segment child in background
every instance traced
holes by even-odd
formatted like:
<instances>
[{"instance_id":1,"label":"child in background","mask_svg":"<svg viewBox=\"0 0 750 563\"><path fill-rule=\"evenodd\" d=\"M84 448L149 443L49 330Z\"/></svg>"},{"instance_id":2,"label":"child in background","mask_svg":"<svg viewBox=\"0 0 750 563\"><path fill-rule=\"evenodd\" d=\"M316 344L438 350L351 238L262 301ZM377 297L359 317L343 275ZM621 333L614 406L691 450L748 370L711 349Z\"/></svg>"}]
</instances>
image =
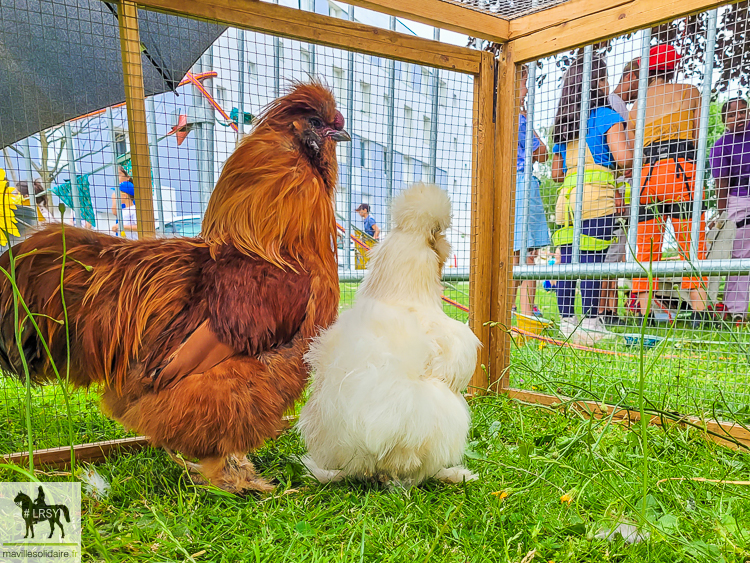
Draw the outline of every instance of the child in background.
<instances>
[{"instance_id":1,"label":"child in background","mask_svg":"<svg viewBox=\"0 0 750 563\"><path fill-rule=\"evenodd\" d=\"M580 249L580 263L603 263L609 246L614 240L618 211L622 209L616 179L618 173L632 165L632 151L627 140L625 120L609 106L606 62L599 56L593 56L590 84L583 84L583 57L579 56L565 74L553 128L553 150L552 179L563 183L559 191L556 206L556 221L560 228L553 234L553 243L561 247L561 264L571 264L574 233L574 218L577 198L582 197ZM600 280L581 280L582 311L584 317L579 326L575 314L576 279L562 279L558 281L557 298L561 318L560 329L566 338L582 343L590 344L614 336L606 328L599 314ZM590 91L590 107L587 124L584 177L582 181L582 193L578 193L578 159L582 93L584 87Z\"/></svg>"},{"instance_id":2,"label":"child in background","mask_svg":"<svg viewBox=\"0 0 750 563\"><path fill-rule=\"evenodd\" d=\"M539 180L532 174L530 183L527 187L525 170L527 119L524 107L528 89L528 68L523 65L521 73L519 100L520 105L519 112L516 183L514 239L514 265L519 264L523 233L524 194L528 190L529 194L527 242L527 264L533 265L539 249L549 245L550 240L546 217L541 198ZM536 293L536 281L527 280L520 284L520 309L522 314L528 316L542 313L534 306ZM536 132L532 132L532 162L547 162L548 154L546 145L541 141ZM516 295L519 285L514 279L513 286L513 299L512 303L516 303Z\"/></svg>"},{"instance_id":3,"label":"child in background","mask_svg":"<svg viewBox=\"0 0 750 563\"><path fill-rule=\"evenodd\" d=\"M748 102L743 98L733 98L722 105L721 116L726 128L725 134L719 138L711 150L710 159L712 174L717 183L718 193L718 212L727 211L728 219L736 224L736 234L733 245L732 259L750 258L750 131L747 112ZM750 298L750 276L740 275L727 276L724 294L724 305L735 322L744 322L747 315Z\"/></svg>"},{"instance_id":4,"label":"child in background","mask_svg":"<svg viewBox=\"0 0 750 563\"><path fill-rule=\"evenodd\" d=\"M698 135L698 125L700 118L700 92L694 85L674 83L675 69L680 57L671 45L661 44L651 47L649 58L649 85L646 97L643 158L643 167L641 173L640 204L637 234L636 259L644 264L661 260L666 222L671 220L680 250L681 260L689 260L692 224L692 205L695 187L696 153L695 141ZM682 281L682 288L690 291L690 300L693 311L693 328L702 326L706 304L706 278L686 277ZM633 278L632 307L639 316L645 313L649 290L649 280L645 278ZM634 141L638 106L637 101L630 111L628 125L629 138ZM701 218L698 259L704 259L707 252L705 240L705 221ZM658 290L658 280L653 279L653 291Z\"/></svg>"},{"instance_id":5,"label":"child in background","mask_svg":"<svg viewBox=\"0 0 750 563\"><path fill-rule=\"evenodd\" d=\"M121 166L119 169L120 182L119 186L123 223L122 227L119 224L119 220L111 227L116 236L121 236L134 240L138 239L137 230L136 209L134 201L134 185L132 180ZM112 211L117 217L117 194L113 192L112 201Z\"/></svg>"}]
</instances>

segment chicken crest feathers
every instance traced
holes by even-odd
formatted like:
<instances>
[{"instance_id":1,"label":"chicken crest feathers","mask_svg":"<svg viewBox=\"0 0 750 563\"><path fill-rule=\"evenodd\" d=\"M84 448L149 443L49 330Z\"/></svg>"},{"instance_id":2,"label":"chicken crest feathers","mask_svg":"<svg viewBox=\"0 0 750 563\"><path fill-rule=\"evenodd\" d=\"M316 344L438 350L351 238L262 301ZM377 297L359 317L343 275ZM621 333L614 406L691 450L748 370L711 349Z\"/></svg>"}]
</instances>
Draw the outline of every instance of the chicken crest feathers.
<instances>
[{"instance_id":1,"label":"chicken crest feathers","mask_svg":"<svg viewBox=\"0 0 750 563\"><path fill-rule=\"evenodd\" d=\"M450 226L452 217L451 204L450 199L446 191L435 185L427 184L415 184L395 198L392 205L392 212L396 228L406 231L429 233L443 232Z\"/></svg>"},{"instance_id":2,"label":"chicken crest feathers","mask_svg":"<svg viewBox=\"0 0 750 563\"><path fill-rule=\"evenodd\" d=\"M293 125L297 117L313 111L326 111L333 121L336 111L335 101L329 89L317 82L303 84L296 84L290 93L272 102L264 112L252 133L246 137L226 162L208 205L202 224L202 236L212 249L223 244L230 244L246 254L254 254L279 267L295 270L300 261L303 248L329 248L336 226L331 200L338 175L335 146L314 165L301 151L295 139Z\"/></svg>"}]
</instances>

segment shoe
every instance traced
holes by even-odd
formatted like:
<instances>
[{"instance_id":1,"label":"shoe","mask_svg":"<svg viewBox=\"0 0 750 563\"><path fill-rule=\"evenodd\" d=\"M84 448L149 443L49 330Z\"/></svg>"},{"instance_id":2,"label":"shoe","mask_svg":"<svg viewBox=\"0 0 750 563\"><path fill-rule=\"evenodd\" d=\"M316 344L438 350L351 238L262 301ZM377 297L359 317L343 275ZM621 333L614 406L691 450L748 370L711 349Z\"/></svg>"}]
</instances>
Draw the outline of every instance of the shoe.
<instances>
[{"instance_id":1,"label":"shoe","mask_svg":"<svg viewBox=\"0 0 750 563\"><path fill-rule=\"evenodd\" d=\"M590 334L596 341L606 339L613 338L617 335L607 329L601 317L597 316L598 317L590 317L584 318L580 325L580 328Z\"/></svg>"},{"instance_id":2,"label":"shoe","mask_svg":"<svg viewBox=\"0 0 750 563\"><path fill-rule=\"evenodd\" d=\"M607 326L626 326L627 322L621 318L620 318L618 314L609 311L599 317L603 322Z\"/></svg>"},{"instance_id":3,"label":"shoe","mask_svg":"<svg viewBox=\"0 0 750 563\"><path fill-rule=\"evenodd\" d=\"M733 323L736 327L740 328L745 324L746 318L745 320L745 315L737 313L734 313L731 318Z\"/></svg>"},{"instance_id":4,"label":"shoe","mask_svg":"<svg viewBox=\"0 0 750 563\"><path fill-rule=\"evenodd\" d=\"M565 338L568 339L577 331L578 327L578 322L576 317L561 318L560 324L558 328Z\"/></svg>"},{"instance_id":5,"label":"shoe","mask_svg":"<svg viewBox=\"0 0 750 563\"><path fill-rule=\"evenodd\" d=\"M536 317L543 317L543 314L541 310L535 305L534 304L533 311L533 315Z\"/></svg>"},{"instance_id":6,"label":"shoe","mask_svg":"<svg viewBox=\"0 0 750 563\"><path fill-rule=\"evenodd\" d=\"M706 311L693 311L691 319L689 322L689 324L693 330L698 330L703 329L704 323L708 321L708 316Z\"/></svg>"},{"instance_id":7,"label":"shoe","mask_svg":"<svg viewBox=\"0 0 750 563\"><path fill-rule=\"evenodd\" d=\"M717 321L721 321L728 320L730 315L728 310L724 303L718 303L713 306L709 306L708 310L713 316Z\"/></svg>"},{"instance_id":8,"label":"shoe","mask_svg":"<svg viewBox=\"0 0 750 563\"><path fill-rule=\"evenodd\" d=\"M602 321L600 317L585 318L579 325L574 317L570 318L562 319L559 328L560 332L571 342L575 344L588 345L593 345L602 340L615 337L616 335L608 330Z\"/></svg>"}]
</instances>

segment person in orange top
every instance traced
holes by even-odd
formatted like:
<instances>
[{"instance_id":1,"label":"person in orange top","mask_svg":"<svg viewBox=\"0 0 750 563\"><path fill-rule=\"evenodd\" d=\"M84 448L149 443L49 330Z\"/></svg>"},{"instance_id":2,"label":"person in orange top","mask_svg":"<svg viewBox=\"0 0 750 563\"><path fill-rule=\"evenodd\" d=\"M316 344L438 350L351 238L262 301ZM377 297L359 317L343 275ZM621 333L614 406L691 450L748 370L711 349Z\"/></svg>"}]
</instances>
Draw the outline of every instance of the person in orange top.
<instances>
[{"instance_id":1,"label":"person in orange top","mask_svg":"<svg viewBox=\"0 0 750 563\"><path fill-rule=\"evenodd\" d=\"M679 247L681 260L689 259L692 217L692 203L695 189L696 145L700 115L700 92L694 85L673 83L676 65L680 57L672 45L660 44L651 48L649 56L649 85L646 97L643 160L641 176L640 205L637 233L636 259L647 265L652 258L654 262L661 261L665 224L671 219ZM698 325L702 321L706 305L706 279L683 278L682 287L690 290L690 299L695 321ZM649 287L648 278L634 278L631 308L642 315L646 309ZM704 217L701 218L698 259L706 258L705 228ZM629 112L628 135L634 140L638 101ZM659 287L654 279L654 291Z\"/></svg>"}]
</instances>

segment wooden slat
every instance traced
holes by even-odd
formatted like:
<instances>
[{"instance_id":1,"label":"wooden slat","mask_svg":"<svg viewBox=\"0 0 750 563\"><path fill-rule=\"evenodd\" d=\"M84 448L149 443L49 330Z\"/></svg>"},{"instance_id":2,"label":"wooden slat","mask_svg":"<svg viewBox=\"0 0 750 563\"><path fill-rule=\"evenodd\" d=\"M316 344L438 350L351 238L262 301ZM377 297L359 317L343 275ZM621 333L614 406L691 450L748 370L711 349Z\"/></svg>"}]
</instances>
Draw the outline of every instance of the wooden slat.
<instances>
[{"instance_id":1,"label":"wooden slat","mask_svg":"<svg viewBox=\"0 0 750 563\"><path fill-rule=\"evenodd\" d=\"M84 444L73 446L76 462L85 462L94 463L103 461L108 458L123 453L137 451L149 445L149 439L143 436ZM63 468L70 466L70 448L66 446L54 448L35 450L33 456L35 464L48 467ZM18 465L28 465L28 452L21 452L5 455L1 458L3 463L12 463ZM297 415L287 415L282 417L281 423L279 427L280 431L288 429L297 419Z\"/></svg>"},{"instance_id":2,"label":"wooden slat","mask_svg":"<svg viewBox=\"0 0 750 563\"><path fill-rule=\"evenodd\" d=\"M510 34L517 62L532 60L618 36L642 28L651 26L730 3L726 0L617 0L613 2L582 0L572 0L556 7L511 21Z\"/></svg>"},{"instance_id":3,"label":"wooden slat","mask_svg":"<svg viewBox=\"0 0 750 563\"><path fill-rule=\"evenodd\" d=\"M148 438L142 437L137 437L85 444L74 446L74 454L77 461L96 462L102 461L112 455L142 449L148 445ZM70 447L54 448L35 450L33 457L36 465L64 468L70 466ZM3 462L24 465L28 463L28 452L21 452L3 456Z\"/></svg>"},{"instance_id":4,"label":"wooden slat","mask_svg":"<svg viewBox=\"0 0 750 563\"><path fill-rule=\"evenodd\" d=\"M495 15L464 7L441 0L419 0L415 1L395 0L347 0L348 4L368 9L452 31L497 42L507 41L509 36L509 22Z\"/></svg>"},{"instance_id":5,"label":"wooden slat","mask_svg":"<svg viewBox=\"0 0 750 563\"><path fill-rule=\"evenodd\" d=\"M491 318L499 324L492 331L490 386L495 392L508 386L509 377L510 353L512 343L510 334L511 318L513 241L514 201L515 196L516 138L517 72L512 44L505 44L499 60L497 83L497 102L495 162L496 172L493 206L495 211L493 244Z\"/></svg>"},{"instance_id":6,"label":"wooden slat","mask_svg":"<svg viewBox=\"0 0 750 563\"><path fill-rule=\"evenodd\" d=\"M118 16L125 90L128 127L130 142L133 181L134 185L138 236L142 238L154 237L155 231L151 174L145 105L145 98L141 60L141 44L139 34L137 6L134 2L123 0L118 3Z\"/></svg>"},{"instance_id":7,"label":"wooden slat","mask_svg":"<svg viewBox=\"0 0 750 563\"><path fill-rule=\"evenodd\" d=\"M473 154L474 170L472 188L470 254L471 258L470 281L470 326L482 343L476 370L470 384L471 394L478 394L485 391L489 385L487 374L491 349L490 330L486 323L491 320L492 270L493 197L494 183L495 130L493 120L494 92L494 58L490 52L482 52L481 70L474 82L474 129Z\"/></svg>"},{"instance_id":8,"label":"wooden slat","mask_svg":"<svg viewBox=\"0 0 750 563\"><path fill-rule=\"evenodd\" d=\"M692 416L683 416L676 420L664 418L657 415L650 415L649 423L654 425L677 424L683 426L689 425L703 429L706 438L719 444L734 449L750 449L750 432L744 428L734 423L714 420L707 420ZM577 401L569 403L571 407L588 416L599 418L613 415L613 419L632 423L640 420L640 412L591 401ZM572 400L565 397L559 397L542 393L512 388L504 390L509 397L529 403L552 406L567 403Z\"/></svg>"},{"instance_id":9,"label":"wooden slat","mask_svg":"<svg viewBox=\"0 0 750 563\"><path fill-rule=\"evenodd\" d=\"M474 74L478 73L481 55L478 51L361 24L255 0L141 0L137 3L143 8L210 21L299 40L450 70Z\"/></svg>"}]
</instances>

